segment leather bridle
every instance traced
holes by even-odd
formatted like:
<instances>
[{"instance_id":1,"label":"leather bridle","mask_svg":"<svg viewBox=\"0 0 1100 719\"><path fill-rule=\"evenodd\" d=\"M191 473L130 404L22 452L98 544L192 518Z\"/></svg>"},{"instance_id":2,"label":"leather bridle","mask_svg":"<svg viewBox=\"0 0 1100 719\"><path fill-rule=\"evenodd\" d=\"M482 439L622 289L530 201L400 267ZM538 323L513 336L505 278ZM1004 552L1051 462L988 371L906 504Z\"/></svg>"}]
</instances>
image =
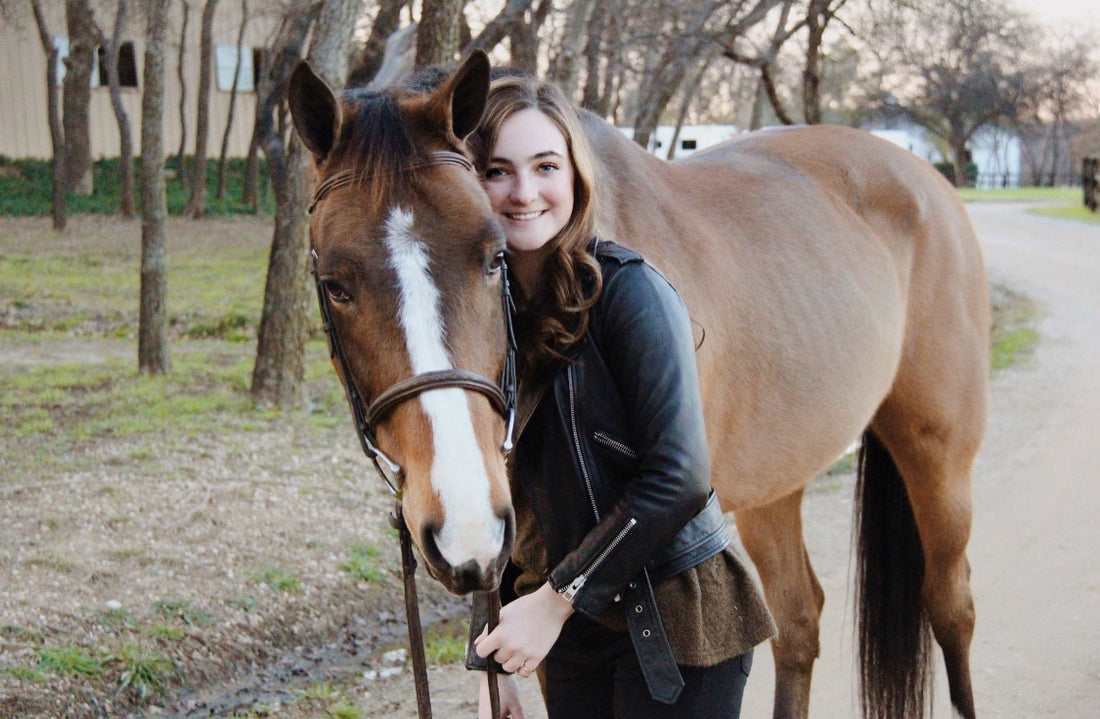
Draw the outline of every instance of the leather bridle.
<instances>
[{"instance_id":1,"label":"leather bridle","mask_svg":"<svg viewBox=\"0 0 1100 719\"><path fill-rule=\"evenodd\" d=\"M331 304L318 271L318 254L311 245L311 261L322 321L328 341L331 357L338 366L363 452L374 464L396 501L391 523L400 533L406 609L420 719L431 719L426 663L415 582L416 561L412 551L411 534L404 520L401 504L404 474L403 468L380 449L374 428L398 406L430 390L452 388L481 393L506 421L506 434L501 449L506 456L513 447L517 392L516 363L516 343L513 323L514 303L510 290L504 255L500 254L501 298L507 344L504 365L499 382L494 382L477 373L460 369L448 369L420 373L398 382L381 392L369 402L365 401L352 376L347 358L332 318ZM443 165L455 165L472 172L475 168L468 158L457 152L442 150L430 152L422 159L409 163L405 169L412 170ZM354 171L346 170L334 174L317 187L308 209L311 214L320 201L334 189L362 181L362 176ZM497 692L496 663L490 657L488 678L493 717L499 716L499 696ZM493 589L490 593L490 631L494 628L499 610L499 592Z\"/></svg>"}]
</instances>

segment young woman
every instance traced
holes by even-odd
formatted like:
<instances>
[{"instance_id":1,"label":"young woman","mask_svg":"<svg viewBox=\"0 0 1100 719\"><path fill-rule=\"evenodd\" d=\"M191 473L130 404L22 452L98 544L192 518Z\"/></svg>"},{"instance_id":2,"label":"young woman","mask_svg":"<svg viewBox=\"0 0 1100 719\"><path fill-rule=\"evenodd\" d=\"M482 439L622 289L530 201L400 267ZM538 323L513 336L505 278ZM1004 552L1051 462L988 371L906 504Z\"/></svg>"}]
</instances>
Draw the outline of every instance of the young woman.
<instances>
[{"instance_id":1,"label":"young woman","mask_svg":"<svg viewBox=\"0 0 1100 719\"><path fill-rule=\"evenodd\" d=\"M492 656L506 671L526 678L537 670L550 719L691 719L737 717L754 647L775 631L761 597L729 545L724 518L710 489L708 455L689 315L675 289L637 253L593 236L593 159L573 108L556 87L529 77L507 77L493 83L484 120L473 141L485 189L508 242L508 268L518 304L516 323L520 357L520 406L512 473L518 539L500 591L504 602L497 628L471 641L478 658ZM524 718L514 674L501 679L501 717ZM482 679L480 718L489 719L487 683ZM485 623L475 606L475 631Z\"/></svg>"}]
</instances>

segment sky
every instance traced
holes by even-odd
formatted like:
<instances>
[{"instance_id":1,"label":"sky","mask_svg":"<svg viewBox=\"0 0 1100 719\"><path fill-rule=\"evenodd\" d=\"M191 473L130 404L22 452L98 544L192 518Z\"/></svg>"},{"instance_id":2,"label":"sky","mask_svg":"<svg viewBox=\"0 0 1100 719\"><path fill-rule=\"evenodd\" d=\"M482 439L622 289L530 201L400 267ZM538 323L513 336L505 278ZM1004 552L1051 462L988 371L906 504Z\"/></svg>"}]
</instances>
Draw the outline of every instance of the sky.
<instances>
[{"instance_id":1,"label":"sky","mask_svg":"<svg viewBox=\"0 0 1100 719\"><path fill-rule=\"evenodd\" d=\"M1096 0L1012 0L1019 8L1028 12L1040 20L1049 21L1059 25L1069 21L1076 23L1081 22L1086 23L1090 21L1100 27L1100 3Z\"/></svg>"}]
</instances>

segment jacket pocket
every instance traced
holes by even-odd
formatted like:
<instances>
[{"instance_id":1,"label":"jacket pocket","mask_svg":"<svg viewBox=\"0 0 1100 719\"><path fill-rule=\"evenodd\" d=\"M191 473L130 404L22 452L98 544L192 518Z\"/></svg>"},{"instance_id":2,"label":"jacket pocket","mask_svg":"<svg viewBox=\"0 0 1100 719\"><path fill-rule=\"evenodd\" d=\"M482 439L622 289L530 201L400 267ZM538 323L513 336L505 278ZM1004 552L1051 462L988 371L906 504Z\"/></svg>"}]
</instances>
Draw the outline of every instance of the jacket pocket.
<instances>
[{"instance_id":1,"label":"jacket pocket","mask_svg":"<svg viewBox=\"0 0 1100 719\"><path fill-rule=\"evenodd\" d=\"M639 458L637 452L624 442L621 441L602 431L595 431L592 437L594 443L602 448L607 450L616 455L635 461Z\"/></svg>"}]
</instances>

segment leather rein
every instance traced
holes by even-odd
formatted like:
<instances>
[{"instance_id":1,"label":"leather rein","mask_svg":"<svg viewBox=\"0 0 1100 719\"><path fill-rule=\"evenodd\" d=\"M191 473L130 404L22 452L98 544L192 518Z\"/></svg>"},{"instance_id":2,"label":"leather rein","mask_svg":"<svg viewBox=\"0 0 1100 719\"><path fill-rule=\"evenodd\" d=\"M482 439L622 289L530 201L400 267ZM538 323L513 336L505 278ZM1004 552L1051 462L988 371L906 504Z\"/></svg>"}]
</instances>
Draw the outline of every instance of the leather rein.
<instances>
[{"instance_id":1,"label":"leather rein","mask_svg":"<svg viewBox=\"0 0 1100 719\"><path fill-rule=\"evenodd\" d=\"M506 456L512 449L516 410L516 343L513 324L514 303L510 290L504 257L500 256L501 298L507 344L504 366L499 383L495 383L479 374L461 369L447 369L416 374L389 387L369 402L365 402L352 377L348 360L332 319L331 305L318 271L318 254L311 245L311 261L322 321L330 349L330 357L338 366L363 452L373 463L395 499L395 507L390 519L400 538L406 614L410 641L419 719L432 719L424 643L415 579L416 563L411 535L403 515L401 503L404 469L379 448L374 428L398 406L430 390L452 388L481 393L506 421L506 435L501 450ZM410 170L443 165L454 165L472 172L475 166L461 153L443 150L430 153L405 167ZM308 209L310 214L331 190L362 181L362 176L346 169L328 178L317 187ZM500 712L496 661L488 660L488 680L492 717L498 717ZM499 590L491 590L489 594L489 632L495 627L499 613Z\"/></svg>"}]
</instances>

